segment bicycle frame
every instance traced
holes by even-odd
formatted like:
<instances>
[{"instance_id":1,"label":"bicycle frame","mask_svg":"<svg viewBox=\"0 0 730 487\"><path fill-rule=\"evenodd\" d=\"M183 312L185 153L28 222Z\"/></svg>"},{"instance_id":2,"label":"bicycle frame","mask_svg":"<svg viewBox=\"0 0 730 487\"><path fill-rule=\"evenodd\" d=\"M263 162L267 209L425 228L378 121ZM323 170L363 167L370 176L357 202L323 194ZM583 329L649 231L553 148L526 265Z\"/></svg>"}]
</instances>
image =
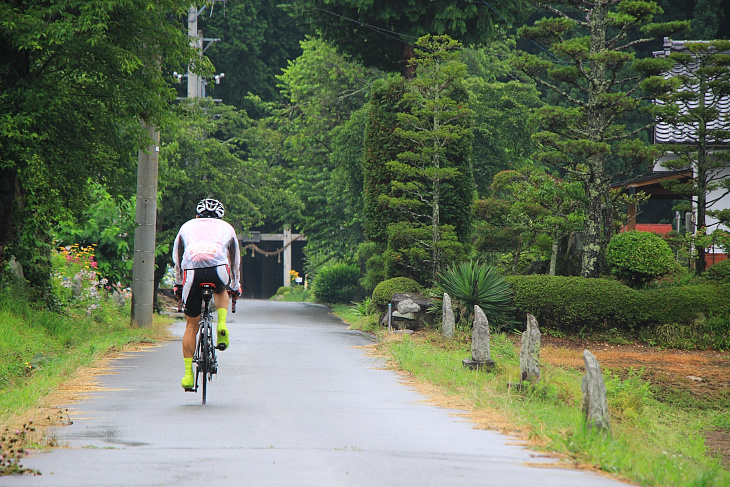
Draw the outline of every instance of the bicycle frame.
<instances>
[{"instance_id":1,"label":"bicycle frame","mask_svg":"<svg viewBox=\"0 0 730 487\"><path fill-rule=\"evenodd\" d=\"M216 285L209 283L201 283L201 293L203 304L203 310L201 317L196 349L193 360L196 365L196 369L195 391L197 391L199 384L202 385L202 405L206 405L207 395L207 383L212 380L212 376L217 373L217 361L213 339L212 324L212 314L210 308L210 302L213 296L213 291Z\"/></svg>"}]
</instances>

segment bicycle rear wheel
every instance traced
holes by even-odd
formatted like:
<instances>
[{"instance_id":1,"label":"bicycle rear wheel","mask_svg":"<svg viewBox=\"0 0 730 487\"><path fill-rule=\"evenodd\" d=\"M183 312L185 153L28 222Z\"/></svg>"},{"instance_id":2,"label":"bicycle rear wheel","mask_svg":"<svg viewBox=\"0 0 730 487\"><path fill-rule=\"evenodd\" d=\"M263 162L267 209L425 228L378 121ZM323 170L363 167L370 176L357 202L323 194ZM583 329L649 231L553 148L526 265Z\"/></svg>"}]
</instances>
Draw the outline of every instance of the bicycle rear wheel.
<instances>
[{"instance_id":1,"label":"bicycle rear wheel","mask_svg":"<svg viewBox=\"0 0 730 487\"><path fill-rule=\"evenodd\" d=\"M207 384L210 378L210 317L208 315L202 319L204 320L201 332L201 355L200 368L202 375L202 405L206 405L207 393Z\"/></svg>"}]
</instances>

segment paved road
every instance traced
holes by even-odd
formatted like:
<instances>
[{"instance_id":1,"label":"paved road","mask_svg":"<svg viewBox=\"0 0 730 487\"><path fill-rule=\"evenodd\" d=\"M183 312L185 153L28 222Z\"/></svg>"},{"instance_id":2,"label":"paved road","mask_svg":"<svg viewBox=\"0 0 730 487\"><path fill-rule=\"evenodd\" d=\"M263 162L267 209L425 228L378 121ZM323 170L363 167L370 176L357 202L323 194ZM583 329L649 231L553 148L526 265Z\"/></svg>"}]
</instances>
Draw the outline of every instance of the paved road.
<instances>
[{"instance_id":1,"label":"paved road","mask_svg":"<svg viewBox=\"0 0 730 487\"><path fill-rule=\"evenodd\" d=\"M240 300L237 314L230 315L231 349L219 354L219 374L209 387L207 407L200 406L200 394L184 393L178 383L182 375L181 345L182 323L174 325L176 340L114 361L116 374L102 376L103 389L71 408L72 425L61 428L57 434L69 447L31 455L23 463L44 473L39 477L0 477L0 486L276 486L338 487L343 486L479 486L602 487L624 485L590 473L549 467L552 461L520 446L510 445L510 439L495 432L477 430L447 410L425 404L419 394L399 383L397 374L379 367L383 363L357 347L373 343L369 337L347 329L327 308L311 304ZM546 464L541 469L525 464L530 462Z\"/></svg>"}]
</instances>

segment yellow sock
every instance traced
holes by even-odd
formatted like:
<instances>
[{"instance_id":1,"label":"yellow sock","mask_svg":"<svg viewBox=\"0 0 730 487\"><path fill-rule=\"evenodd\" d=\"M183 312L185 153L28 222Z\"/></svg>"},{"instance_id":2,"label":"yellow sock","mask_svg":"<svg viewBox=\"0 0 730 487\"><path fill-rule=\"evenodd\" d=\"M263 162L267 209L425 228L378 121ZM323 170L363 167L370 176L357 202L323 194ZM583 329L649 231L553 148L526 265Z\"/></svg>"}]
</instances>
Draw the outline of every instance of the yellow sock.
<instances>
[{"instance_id":1,"label":"yellow sock","mask_svg":"<svg viewBox=\"0 0 730 487\"><path fill-rule=\"evenodd\" d=\"M188 375L192 375L192 364L193 358L191 357L189 358L184 358L185 368L185 374Z\"/></svg>"},{"instance_id":2,"label":"yellow sock","mask_svg":"<svg viewBox=\"0 0 730 487\"><path fill-rule=\"evenodd\" d=\"M225 327L226 324L227 310L228 309L220 308L217 310L218 322L218 326L221 327Z\"/></svg>"}]
</instances>

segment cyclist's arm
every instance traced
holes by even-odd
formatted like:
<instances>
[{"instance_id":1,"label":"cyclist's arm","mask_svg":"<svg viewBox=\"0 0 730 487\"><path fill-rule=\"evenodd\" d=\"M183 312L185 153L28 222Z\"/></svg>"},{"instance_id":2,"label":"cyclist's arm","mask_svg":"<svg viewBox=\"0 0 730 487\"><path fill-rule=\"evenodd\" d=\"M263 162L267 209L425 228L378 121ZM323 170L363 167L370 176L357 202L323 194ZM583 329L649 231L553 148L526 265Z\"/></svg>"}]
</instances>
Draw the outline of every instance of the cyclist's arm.
<instances>
[{"instance_id":1,"label":"cyclist's arm","mask_svg":"<svg viewBox=\"0 0 730 487\"><path fill-rule=\"evenodd\" d=\"M182 257L184 253L185 246L184 241L180 233L179 232L175 239L173 246L172 257L174 264L174 277L176 285L182 285L183 281L182 271L181 267Z\"/></svg>"},{"instance_id":2,"label":"cyclist's arm","mask_svg":"<svg viewBox=\"0 0 730 487\"><path fill-rule=\"evenodd\" d=\"M228 250L228 257L232 274L232 278L230 286L232 290L239 291L241 287L240 276L240 250L238 240L235 234L229 243Z\"/></svg>"}]
</instances>

